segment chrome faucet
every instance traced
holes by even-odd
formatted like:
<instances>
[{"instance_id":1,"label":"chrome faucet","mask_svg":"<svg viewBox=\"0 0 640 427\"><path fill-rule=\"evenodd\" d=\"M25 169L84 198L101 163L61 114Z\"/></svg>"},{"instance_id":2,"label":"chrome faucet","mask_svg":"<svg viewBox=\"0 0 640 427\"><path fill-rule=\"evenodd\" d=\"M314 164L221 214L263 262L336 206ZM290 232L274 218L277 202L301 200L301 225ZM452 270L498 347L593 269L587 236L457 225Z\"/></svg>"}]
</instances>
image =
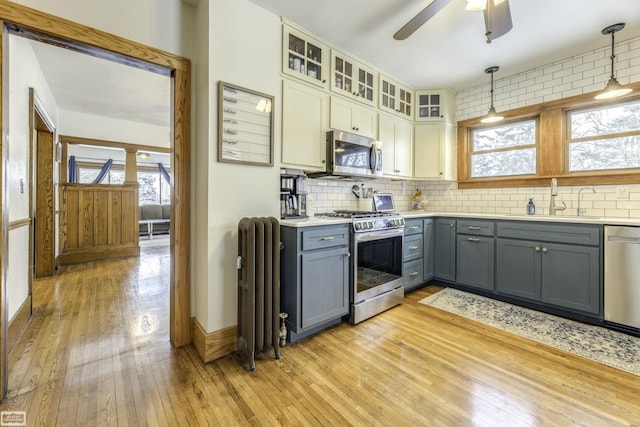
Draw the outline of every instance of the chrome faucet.
<instances>
[{"instance_id":1,"label":"chrome faucet","mask_svg":"<svg viewBox=\"0 0 640 427\"><path fill-rule=\"evenodd\" d=\"M558 194L557 191L557 180L556 178L552 178L551 183L551 192L549 212L550 217L555 215L557 211L562 211L566 209L566 205L564 201L560 201L561 204L562 202L562 207L557 207L555 202L555 198L556 198Z\"/></svg>"},{"instance_id":2,"label":"chrome faucet","mask_svg":"<svg viewBox=\"0 0 640 427\"><path fill-rule=\"evenodd\" d=\"M595 187L582 187L578 192L578 199L577 216L581 216L585 215L586 211L586 208L581 208L581 201L582 191L585 190L591 190L591 192L595 194L596 192L594 188Z\"/></svg>"}]
</instances>

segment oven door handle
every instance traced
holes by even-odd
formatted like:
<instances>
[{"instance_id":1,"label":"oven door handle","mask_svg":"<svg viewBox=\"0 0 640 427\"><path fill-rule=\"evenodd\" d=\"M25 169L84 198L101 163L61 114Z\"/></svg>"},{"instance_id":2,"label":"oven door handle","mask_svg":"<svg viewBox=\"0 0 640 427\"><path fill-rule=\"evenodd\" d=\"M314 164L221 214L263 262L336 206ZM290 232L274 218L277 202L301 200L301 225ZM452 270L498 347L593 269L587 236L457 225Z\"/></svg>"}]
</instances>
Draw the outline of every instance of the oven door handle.
<instances>
[{"instance_id":1,"label":"oven door handle","mask_svg":"<svg viewBox=\"0 0 640 427\"><path fill-rule=\"evenodd\" d=\"M402 236L405 231L401 228L395 228L397 229L386 230L364 233L356 233L355 240L357 242L363 242L377 240L394 237Z\"/></svg>"}]
</instances>

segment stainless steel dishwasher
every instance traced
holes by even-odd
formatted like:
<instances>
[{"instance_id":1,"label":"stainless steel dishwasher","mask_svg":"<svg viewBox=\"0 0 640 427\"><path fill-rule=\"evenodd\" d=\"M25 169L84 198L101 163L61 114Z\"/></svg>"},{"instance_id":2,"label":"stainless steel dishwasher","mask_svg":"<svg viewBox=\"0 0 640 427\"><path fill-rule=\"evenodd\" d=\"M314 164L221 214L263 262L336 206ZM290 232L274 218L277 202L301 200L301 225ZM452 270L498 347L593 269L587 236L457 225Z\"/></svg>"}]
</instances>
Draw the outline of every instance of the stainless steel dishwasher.
<instances>
[{"instance_id":1,"label":"stainless steel dishwasher","mask_svg":"<svg viewBox=\"0 0 640 427\"><path fill-rule=\"evenodd\" d=\"M609 322L626 327L640 329L640 227L604 226L604 316L605 322Z\"/></svg>"}]
</instances>

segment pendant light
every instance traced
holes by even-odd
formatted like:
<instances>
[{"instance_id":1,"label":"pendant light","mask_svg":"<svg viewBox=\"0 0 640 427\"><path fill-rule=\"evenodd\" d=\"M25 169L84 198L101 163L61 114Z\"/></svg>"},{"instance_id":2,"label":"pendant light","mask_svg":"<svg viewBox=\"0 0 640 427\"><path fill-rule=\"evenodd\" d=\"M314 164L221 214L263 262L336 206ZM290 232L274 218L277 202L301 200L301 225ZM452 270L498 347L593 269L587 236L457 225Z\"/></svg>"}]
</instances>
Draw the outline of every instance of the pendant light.
<instances>
[{"instance_id":1,"label":"pendant light","mask_svg":"<svg viewBox=\"0 0 640 427\"><path fill-rule=\"evenodd\" d=\"M614 61L615 57L614 50L614 33L621 30L625 27L625 23L619 23L607 27L602 30L602 34L605 35L611 34L611 49L611 76L603 92L594 97L599 100L606 99L610 99L624 95L631 92L632 88L626 88L619 83L615 77L614 68Z\"/></svg>"},{"instance_id":2,"label":"pendant light","mask_svg":"<svg viewBox=\"0 0 640 427\"><path fill-rule=\"evenodd\" d=\"M493 103L494 105L494 81L493 74L500 69L498 66L493 66L485 69L485 73L491 74L491 92L490 90L491 98L491 105L489 110L487 114L481 121L483 123L494 123L500 121L504 119L504 117L498 114L495 109Z\"/></svg>"}]
</instances>

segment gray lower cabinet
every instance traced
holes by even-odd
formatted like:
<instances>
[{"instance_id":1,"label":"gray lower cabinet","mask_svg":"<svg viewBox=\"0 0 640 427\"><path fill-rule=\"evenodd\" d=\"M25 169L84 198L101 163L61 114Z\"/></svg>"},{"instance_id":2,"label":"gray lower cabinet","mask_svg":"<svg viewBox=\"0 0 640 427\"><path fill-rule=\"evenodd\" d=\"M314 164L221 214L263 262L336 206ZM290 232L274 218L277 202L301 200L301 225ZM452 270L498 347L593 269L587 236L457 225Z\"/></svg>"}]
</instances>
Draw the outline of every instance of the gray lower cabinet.
<instances>
[{"instance_id":1,"label":"gray lower cabinet","mask_svg":"<svg viewBox=\"0 0 640 427\"><path fill-rule=\"evenodd\" d=\"M281 255L281 311L288 314L287 323L290 341L294 342L339 322L349 313L349 269L350 263L349 240L349 224L325 226L305 227L281 227L281 240L284 245Z\"/></svg>"},{"instance_id":2,"label":"gray lower cabinet","mask_svg":"<svg viewBox=\"0 0 640 427\"><path fill-rule=\"evenodd\" d=\"M545 244L542 250L542 273L541 298L544 303L595 314L600 314L602 300L600 292L600 249L595 247L584 247L575 245Z\"/></svg>"},{"instance_id":3,"label":"gray lower cabinet","mask_svg":"<svg viewBox=\"0 0 640 427\"><path fill-rule=\"evenodd\" d=\"M456 282L463 285L469 286L492 291L494 288L494 270L495 248L495 239L492 237L487 237L464 235L457 235L457 243Z\"/></svg>"},{"instance_id":4,"label":"gray lower cabinet","mask_svg":"<svg viewBox=\"0 0 640 427\"><path fill-rule=\"evenodd\" d=\"M529 300L564 309L582 312L602 317L602 260L601 241L602 227L591 225L511 224L499 225L496 249L496 292Z\"/></svg>"},{"instance_id":5,"label":"gray lower cabinet","mask_svg":"<svg viewBox=\"0 0 640 427\"><path fill-rule=\"evenodd\" d=\"M423 219L407 219L405 222L403 248L403 284L406 292L414 289L424 283L423 276L424 267L423 266L424 248Z\"/></svg>"},{"instance_id":6,"label":"gray lower cabinet","mask_svg":"<svg viewBox=\"0 0 640 427\"><path fill-rule=\"evenodd\" d=\"M541 258L536 250L541 244L537 242L516 240L498 238L496 242L496 291L500 293L516 297L539 301L541 297Z\"/></svg>"},{"instance_id":7,"label":"gray lower cabinet","mask_svg":"<svg viewBox=\"0 0 640 427\"><path fill-rule=\"evenodd\" d=\"M437 218L434 222L434 278L447 281L454 282L456 278L456 220L449 218Z\"/></svg>"}]
</instances>

